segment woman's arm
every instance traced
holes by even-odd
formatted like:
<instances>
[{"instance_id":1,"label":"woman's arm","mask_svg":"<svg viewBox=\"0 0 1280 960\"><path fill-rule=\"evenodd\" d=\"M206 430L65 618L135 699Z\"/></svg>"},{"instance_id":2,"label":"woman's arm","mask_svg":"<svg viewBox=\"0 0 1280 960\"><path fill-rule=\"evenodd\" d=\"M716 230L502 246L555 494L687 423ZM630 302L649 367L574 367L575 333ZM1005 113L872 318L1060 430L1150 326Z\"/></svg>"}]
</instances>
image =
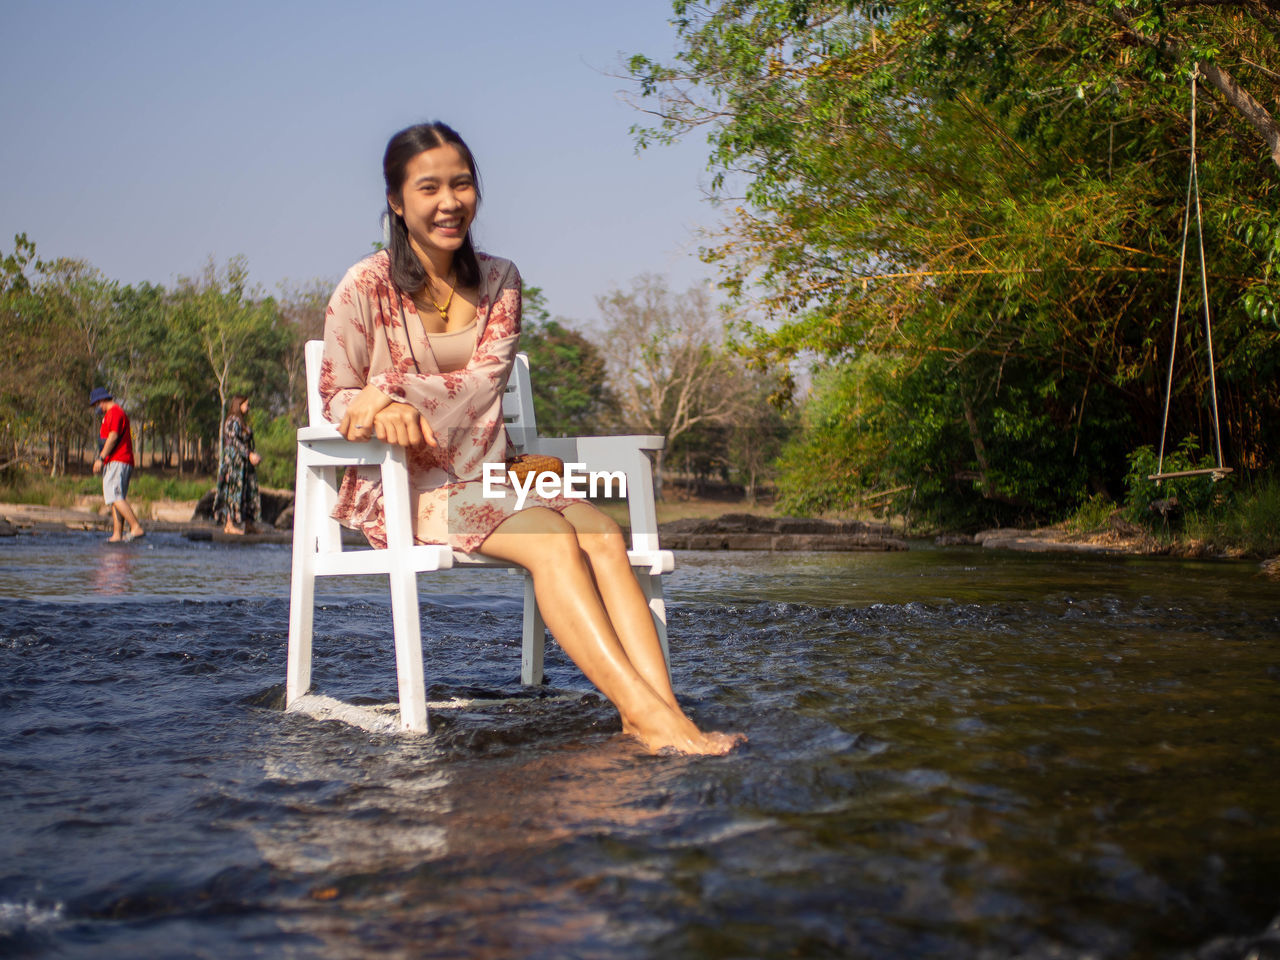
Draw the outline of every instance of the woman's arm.
<instances>
[{"instance_id":1,"label":"woman's arm","mask_svg":"<svg viewBox=\"0 0 1280 960\"><path fill-rule=\"evenodd\" d=\"M366 439L374 434L356 430L363 424L375 423L378 437L408 446L418 425L431 446L442 431L471 426L500 399L514 360L520 330L521 279L514 265L506 261L488 261L486 268L503 273L489 276L485 285L495 290L484 332L466 368L450 373L423 374L413 368L411 359L404 356L396 367L370 375L370 331L387 322L381 313L392 308L382 295L395 296L394 291L368 275L368 267L359 265L346 274L330 301L326 317L324 358L320 378L320 391L326 417L350 439Z\"/></svg>"},{"instance_id":2,"label":"woman's arm","mask_svg":"<svg viewBox=\"0 0 1280 960\"><path fill-rule=\"evenodd\" d=\"M324 338L325 342L319 385L324 415L335 424L343 419L350 404L367 384L369 367L369 352L366 332L371 322L367 296L358 287L356 278L358 265L346 274L331 298L326 313Z\"/></svg>"},{"instance_id":3,"label":"woman's arm","mask_svg":"<svg viewBox=\"0 0 1280 960\"><path fill-rule=\"evenodd\" d=\"M248 458L250 450L243 425L237 418L229 417L224 421L223 440L223 460L226 465L235 470L241 469Z\"/></svg>"},{"instance_id":4,"label":"woman's arm","mask_svg":"<svg viewBox=\"0 0 1280 960\"><path fill-rule=\"evenodd\" d=\"M521 315L521 278L514 264L507 262L489 266L504 270L490 309L484 332L466 368L449 373L429 374L391 370L369 376L369 382L392 400L409 404L425 416L437 436L444 431L472 424L501 396L513 365L519 339Z\"/></svg>"}]
</instances>

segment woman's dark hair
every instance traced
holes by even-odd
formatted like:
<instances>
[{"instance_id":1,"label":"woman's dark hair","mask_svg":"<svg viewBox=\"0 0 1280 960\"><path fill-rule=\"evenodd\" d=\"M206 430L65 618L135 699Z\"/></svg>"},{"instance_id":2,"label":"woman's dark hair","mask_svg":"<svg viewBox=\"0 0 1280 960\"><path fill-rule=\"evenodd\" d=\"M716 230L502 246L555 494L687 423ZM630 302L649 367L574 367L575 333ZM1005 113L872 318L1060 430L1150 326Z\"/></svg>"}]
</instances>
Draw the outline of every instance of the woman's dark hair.
<instances>
[{"instance_id":1,"label":"woman's dark hair","mask_svg":"<svg viewBox=\"0 0 1280 960\"><path fill-rule=\"evenodd\" d=\"M409 162L421 152L451 144L466 164L475 183L476 199L480 199L479 175L471 151L456 131L441 121L411 126L398 132L388 142L383 161L387 197L401 197ZM387 209L389 228L389 251L392 281L404 292L411 294L427 283L427 274L410 245L407 227L403 218L392 209L389 198ZM454 263L460 285L470 287L480 282L480 269L469 231L455 257Z\"/></svg>"},{"instance_id":2,"label":"woman's dark hair","mask_svg":"<svg viewBox=\"0 0 1280 960\"><path fill-rule=\"evenodd\" d=\"M243 413L243 405L248 398L246 395L234 395L230 398L228 414L228 419L234 419L246 426Z\"/></svg>"}]
</instances>

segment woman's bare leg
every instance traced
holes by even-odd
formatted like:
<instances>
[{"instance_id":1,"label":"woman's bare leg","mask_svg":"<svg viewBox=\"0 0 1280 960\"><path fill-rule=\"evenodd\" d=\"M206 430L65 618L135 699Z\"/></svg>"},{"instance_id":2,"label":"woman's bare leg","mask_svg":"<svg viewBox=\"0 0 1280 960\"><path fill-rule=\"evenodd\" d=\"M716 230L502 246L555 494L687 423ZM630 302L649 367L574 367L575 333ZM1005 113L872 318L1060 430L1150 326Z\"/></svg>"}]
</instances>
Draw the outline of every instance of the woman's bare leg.
<instances>
[{"instance_id":1,"label":"woman's bare leg","mask_svg":"<svg viewBox=\"0 0 1280 960\"><path fill-rule=\"evenodd\" d=\"M562 515L573 527L580 547L586 556L599 594L614 629L631 663L650 686L674 709L680 709L670 682L668 670L648 603L628 561L626 541L617 524L593 506L584 503L571 506Z\"/></svg>"},{"instance_id":2,"label":"woman's bare leg","mask_svg":"<svg viewBox=\"0 0 1280 960\"><path fill-rule=\"evenodd\" d=\"M725 753L742 739L724 733L702 733L681 711L656 690L632 662L614 627L595 583L583 549L569 521L547 508L530 508L507 519L481 544L480 553L520 564L531 572L538 604L547 625L559 643L589 679L619 710L625 729L652 751L668 747L690 753Z\"/></svg>"}]
</instances>

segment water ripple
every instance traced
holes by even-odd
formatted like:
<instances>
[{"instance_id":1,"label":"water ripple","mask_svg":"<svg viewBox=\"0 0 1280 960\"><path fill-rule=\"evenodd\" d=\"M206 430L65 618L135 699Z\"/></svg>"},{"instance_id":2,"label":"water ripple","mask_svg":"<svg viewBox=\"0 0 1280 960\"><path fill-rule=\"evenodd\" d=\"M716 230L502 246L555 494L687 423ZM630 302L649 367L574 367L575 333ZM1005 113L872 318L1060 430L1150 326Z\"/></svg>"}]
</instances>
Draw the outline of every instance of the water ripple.
<instances>
[{"instance_id":1,"label":"water ripple","mask_svg":"<svg viewBox=\"0 0 1280 960\"><path fill-rule=\"evenodd\" d=\"M124 595L77 591L69 580L94 568L100 545L58 537L47 550L5 546L0 622L0 954L36 957L240 956L393 957L1071 957L1233 960L1272 949L1280 892L1280 802L1273 762L1280 745L1280 598L1244 566L1015 558L922 550L891 557L687 555L668 592L674 683L700 724L749 732L750 743L727 758L646 757L621 735L617 717L552 643L542 690L519 687L520 582L504 574L455 579L423 597L424 646L434 711L431 737L388 735L282 712L288 551L219 552L159 538L111 582ZM385 585L372 581L325 592L316 608L315 677L321 693L368 705L395 700L394 658Z\"/></svg>"}]
</instances>

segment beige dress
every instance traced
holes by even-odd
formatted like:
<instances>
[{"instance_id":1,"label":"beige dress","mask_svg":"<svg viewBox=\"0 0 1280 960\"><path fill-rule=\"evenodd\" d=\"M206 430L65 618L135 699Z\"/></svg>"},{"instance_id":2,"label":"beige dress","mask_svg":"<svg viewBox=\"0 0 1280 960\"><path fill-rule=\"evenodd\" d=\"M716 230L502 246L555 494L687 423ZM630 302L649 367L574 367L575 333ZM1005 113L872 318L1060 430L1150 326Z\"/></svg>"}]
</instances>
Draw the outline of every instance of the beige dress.
<instances>
[{"instance_id":1,"label":"beige dress","mask_svg":"<svg viewBox=\"0 0 1280 960\"><path fill-rule=\"evenodd\" d=\"M520 330L521 278L511 261L479 254L481 275L475 325L465 330L428 338L411 297L401 293L391 281L388 253L383 250L353 265L335 290L327 310L320 387L326 418L338 424L351 401L370 382L396 401L412 404L431 425L438 447L418 446L408 451L411 492L419 509L416 540L427 543L446 543L458 550L474 552L496 527L516 512L516 495L506 486L498 498L483 497L483 464L505 462L508 444L502 417L502 396L515 357ZM385 517L379 469L370 467L347 470L333 515L346 526L361 530L374 547L386 547ZM580 501L559 497L541 498L531 491L523 508L543 506L560 511Z\"/></svg>"}]
</instances>

